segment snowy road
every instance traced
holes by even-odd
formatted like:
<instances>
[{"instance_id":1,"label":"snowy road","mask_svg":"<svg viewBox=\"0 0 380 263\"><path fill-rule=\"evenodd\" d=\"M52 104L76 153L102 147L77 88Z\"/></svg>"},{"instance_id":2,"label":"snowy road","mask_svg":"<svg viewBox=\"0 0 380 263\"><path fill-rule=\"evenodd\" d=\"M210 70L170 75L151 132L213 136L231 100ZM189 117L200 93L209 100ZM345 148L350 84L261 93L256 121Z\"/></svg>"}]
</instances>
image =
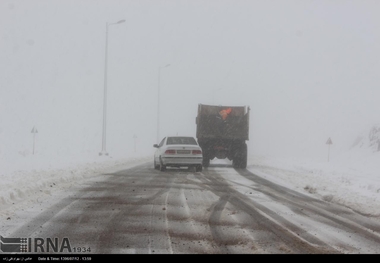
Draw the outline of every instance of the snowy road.
<instances>
[{"instance_id":1,"label":"snowy road","mask_svg":"<svg viewBox=\"0 0 380 263\"><path fill-rule=\"evenodd\" d=\"M185 253L230 254L245 253L273 254L352 253L380 253L380 222L356 213L349 209L316 199L309 195L292 190L255 175L255 170L236 170L227 164L215 164L199 173L181 169L169 169L163 172L153 169L152 164L148 163L128 169L95 176L79 185L65 194L58 202L52 201L46 203L32 219L26 210L19 214L21 223L9 236L14 237L69 238L72 248L85 248L88 253L118 254L122 253L153 254L167 253L180 254Z\"/></svg>"}]
</instances>

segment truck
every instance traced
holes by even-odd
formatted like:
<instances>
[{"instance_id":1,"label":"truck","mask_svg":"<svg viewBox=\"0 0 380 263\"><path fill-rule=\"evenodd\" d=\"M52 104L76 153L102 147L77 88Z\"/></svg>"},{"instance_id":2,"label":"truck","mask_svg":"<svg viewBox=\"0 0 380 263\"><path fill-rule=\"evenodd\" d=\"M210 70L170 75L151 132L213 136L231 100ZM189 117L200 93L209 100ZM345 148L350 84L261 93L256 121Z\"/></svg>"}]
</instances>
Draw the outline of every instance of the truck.
<instances>
[{"instance_id":1,"label":"truck","mask_svg":"<svg viewBox=\"0 0 380 263\"><path fill-rule=\"evenodd\" d=\"M221 159L227 159L231 160L234 168L246 168L247 164L247 158L248 154L246 141L249 141L249 118L250 106L225 106L198 104L198 112L196 118L196 137L199 145L202 149L203 158L202 163L203 167L208 167L210 163L214 158Z\"/></svg>"}]
</instances>

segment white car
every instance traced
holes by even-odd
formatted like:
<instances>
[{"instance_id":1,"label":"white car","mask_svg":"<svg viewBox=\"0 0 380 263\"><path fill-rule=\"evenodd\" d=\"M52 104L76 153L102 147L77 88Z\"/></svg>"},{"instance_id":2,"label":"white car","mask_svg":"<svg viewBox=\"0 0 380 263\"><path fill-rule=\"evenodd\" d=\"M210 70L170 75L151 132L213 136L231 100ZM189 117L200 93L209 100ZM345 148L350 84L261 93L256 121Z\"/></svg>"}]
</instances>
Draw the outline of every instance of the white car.
<instances>
[{"instance_id":1,"label":"white car","mask_svg":"<svg viewBox=\"0 0 380 263\"><path fill-rule=\"evenodd\" d=\"M168 167L185 167L192 168L194 167L196 172L202 171L202 163L203 157L201 148L198 144L194 137L178 136L171 136L163 138L159 145L155 144L153 146L157 149L154 156L154 168L163 171Z\"/></svg>"}]
</instances>

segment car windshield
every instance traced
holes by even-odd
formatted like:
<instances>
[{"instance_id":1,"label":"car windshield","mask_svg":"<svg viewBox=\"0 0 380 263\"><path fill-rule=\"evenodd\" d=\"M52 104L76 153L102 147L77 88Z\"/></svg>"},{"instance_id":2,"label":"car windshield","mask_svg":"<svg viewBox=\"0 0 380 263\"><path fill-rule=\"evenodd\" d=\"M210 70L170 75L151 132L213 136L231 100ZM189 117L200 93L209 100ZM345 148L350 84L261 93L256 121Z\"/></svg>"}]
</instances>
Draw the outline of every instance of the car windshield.
<instances>
[{"instance_id":1,"label":"car windshield","mask_svg":"<svg viewBox=\"0 0 380 263\"><path fill-rule=\"evenodd\" d=\"M168 137L167 141L167 145L180 144L193 145L197 145L197 144L196 140L192 137Z\"/></svg>"}]
</instances>

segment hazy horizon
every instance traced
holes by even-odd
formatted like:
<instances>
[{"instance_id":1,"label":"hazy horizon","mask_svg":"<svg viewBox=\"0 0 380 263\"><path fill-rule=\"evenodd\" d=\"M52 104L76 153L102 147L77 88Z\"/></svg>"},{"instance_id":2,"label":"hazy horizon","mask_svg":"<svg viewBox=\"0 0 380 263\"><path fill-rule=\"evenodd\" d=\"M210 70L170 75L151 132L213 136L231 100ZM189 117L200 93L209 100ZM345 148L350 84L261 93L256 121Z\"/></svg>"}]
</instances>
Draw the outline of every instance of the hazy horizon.
<instances>
[{"instance_id":1,"label":"hazy horizon","mask_svg":"<svg viewBox=\"0 0 380 263\"><path fill-rule=\"evenodd\" d=\"M103 103L106 32L106 23L126 22L108 26L107 123L107 151L111 154L133 154L135 134L139 153L154 153L152 145L156 143L158 90L160 85L160 137L170 134L195 135L195 120L198 103L221 105L247 105L251 107L249 153L324 158L327 150L326 141L331 137L335 151L347 149L359 133L380 122L379 58L380 18L377 13L380 2L367 0L361 1L301 1L201 0L181 1L174 0L106 1L94 1L2 0L0 4L0 76L0 156L12 152L32 151L32 127L39 129L36 137L38 153L68 152L99 153L102 145Z\"/></svg>"}]
</instances>

